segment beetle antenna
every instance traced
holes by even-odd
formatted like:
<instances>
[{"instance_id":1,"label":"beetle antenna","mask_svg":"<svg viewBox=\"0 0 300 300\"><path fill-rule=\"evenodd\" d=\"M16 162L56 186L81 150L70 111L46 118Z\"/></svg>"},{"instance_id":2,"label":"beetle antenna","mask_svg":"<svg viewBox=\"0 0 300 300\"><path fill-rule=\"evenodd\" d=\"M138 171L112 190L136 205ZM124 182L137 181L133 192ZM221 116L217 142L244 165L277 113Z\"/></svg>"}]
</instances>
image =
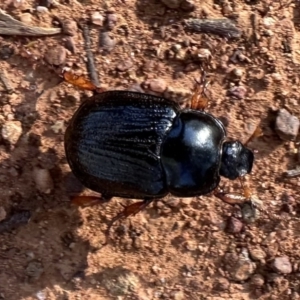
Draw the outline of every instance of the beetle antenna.
<instances>
[{"instance_id":1,"label":"beetle antenna","mask_svg":"<svg viewBox=\"0 0 300 300\"><path fill-rule=\"evenodd\" d=\"M260 126L257 126L254 132L253 133L244 144L246 146L255 138L263 135L263 134L262 130Z\"/></svg>"}]
</instances>

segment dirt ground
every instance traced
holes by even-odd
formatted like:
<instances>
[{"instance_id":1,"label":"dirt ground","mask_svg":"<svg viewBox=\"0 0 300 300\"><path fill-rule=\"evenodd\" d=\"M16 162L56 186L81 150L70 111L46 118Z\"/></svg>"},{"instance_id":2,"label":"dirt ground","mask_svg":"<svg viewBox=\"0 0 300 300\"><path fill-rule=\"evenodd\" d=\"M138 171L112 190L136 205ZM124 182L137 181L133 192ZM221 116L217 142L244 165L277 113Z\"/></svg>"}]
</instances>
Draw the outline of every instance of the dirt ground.
<instances>
[{"instance_id":1,"label":"dirt ground","mask_svg":"<svg viewBox=\"0 0 300 300\"><path fill-rule=\"evenodd\" d=\"M0 67L5 70L12 92L8 93L4 85L0 85L0 122L2 131L0 150L0 246L0 299L12 300L27 299L173 299L177 300L188 299L300 299L300 232L299 205L300 177L285 177L284 172L296 168L299 163L299 142L281 139L273 128L279 109L285 108L293 116L300 119L299 90L300 37L300 2L284 0L187 1L178 8L170 9L163 2L172 5L181 1L137 0L63 0L49 1L14 0L15 7L8 1L1 1L0 8L13 17L34 26L45 27L60 27L59 19L66 25L63 33L51 36L33 37L3 35L0 39ZM125 200L115 198L105 205L83 208L70 206L69 195L83 189L72 176L64 154L63 138L66 126L84 96L91 94L63 81L58 72L62 67L69 67L79 74L88 75L82 30L66 23L72 19L81 24L86 20L95 22L90 26L91 46L101 86L111 89L143 89L147 92L160 92L182 103L187 99L200 75L200 66L203 56L213 56L208 67L210 101L208 111L221 119L227 128L228 136L245 142L259 123L264 135L255 139L248 145L256 151L252 175L248 180L254 197L259 199L258 207L229 205L212 196L181 199L170 196L156 203L137 215L115 225L112 230L110 243L103 248L104 234L108 221L121 210ZM186 28L185 21L190 18L227 18L235 22L242 33L239 39L195 32ZM221 188L231 191L240 191L240 183L222 179ZM52 3L47 12L36 7ZM109 33L102 33L108 19L110 23ZM31 212L28 224L25 210ZM48 49L56 49L51 55Z\"/></svg>"}]
</instances>

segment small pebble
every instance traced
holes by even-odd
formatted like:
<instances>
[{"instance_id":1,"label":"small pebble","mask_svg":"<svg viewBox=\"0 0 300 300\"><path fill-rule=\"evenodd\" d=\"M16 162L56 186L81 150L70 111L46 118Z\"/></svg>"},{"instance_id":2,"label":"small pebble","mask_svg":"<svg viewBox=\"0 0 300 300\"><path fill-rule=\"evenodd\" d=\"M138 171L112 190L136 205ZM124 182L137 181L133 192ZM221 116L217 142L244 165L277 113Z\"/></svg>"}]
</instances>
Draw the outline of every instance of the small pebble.
<instances>
[{"instance_id":1,"label":"small pebble","mask_svg":"<svg viewBox=\"0 0 300 300\"><path fill-rule=\"evenodd\" d=\"M46 293L43 291L38 291L36 294L37 299L40 300L46 300L47 298Z\"/></svg>"},{"instance_id":2,"label":"small pebble","mask_svg":"<svg viewBox=\"0 0 300 300\"><path fill-rule=\"evenodd\" d=\"M185 245L186 249L190 251L194 251L197 250L198 246L197 242L192 240L188 240L190 241L187 241Z\"/></svg>"},{"instance_id":3,"label":"small pebble","mask_svg":"<svg viewBox=\"0 0 300 300\"><path fill-rule=\"evenodd\" d=\"M244 225L243 224L240 220L234 217L229 217L226 228L229 233L237 233L241 232L241 229L242 231Z\"/></svg>"},{"instance_id":4,"label":"small pebble","mask_svg":"<svg viewBox=\"0 0 300 300\"><path fill-rule=\"evenodd\" d=\"M300 124L300 123L299 119L295 116L291 115L286 109L280 109L276 118L275 129L280 138L287 141L295 140L299 132Z\"/></svg>"},{"instance_id":5,"label":"small pebble","mask_svg":"<svg viewBox=\"0 0 300 300\"><path fill-rule=\"evenodd\" d=\"M244 70L240 68L234 68L233 71L233 73L236 77L241 78L243 76L244 72Z\"/></svg>"},{"instance_id":6,"label":"small pebble","mask_svg":"<svg viewBox=\"0 0 300 300\"><path fill-rule=\"evenodd\" d=\"M214 289L218 291L224 291L228 290L228 289L230 285L229 280L223 277L219 277L219 279L218 277L214 283Z\"/></svg>"},{"instance_id":7,"label":"small pebble","mask_svg":"<svg viewBox=\"0 0 300 300\"><path fill-rule=\"evenodd\" d=\"M270 244L269 243L267 248L266 250L266 254L271 257L275 257L273 256L277 255L279 249L279 245L276 241L275 243Z\"/></svg>"},{"instance_id":8,"label":"small pebble","mask_svg":"<svg viewBox=\"0 0 300 300\"><path fill-rule=\"evenodd\" d=\"M143 242L141 238L142 237L135 237L133 240L133 246L135 249L139 249L143 248Z\"/></svg>"},{"instance_id":9,"label":"small pebble","mask_svg":"<svg viewBox=\"0 0 300 300\"><path fill-rule=\"evenodd\" d=\"M247 94L247 88L243 86L233 86L228 92L229 95L233 96L238 99L241 100L245 98Z\"/></svg>"},{"instance_id":10,"label":"small pebble","mask_svg":"<svg viewBox=\"0 0 300 300\"><path fill-rule=\"evenodd\" d=\"M244 203L242 206L242 215L243 221L245 221L247 223L252 223L254 222L259 218L260 214L259 210L254 206L248 203Z\"/></svg>"},{"instance_id":11,"label":"small pebble","mask_svg":"<svg viewBox=\"0 0 300 300\"><path fill-rule=\"evenodd\" d=\"M193 0L182 0L180 6L181 9L187 12L190 12L195 10L195 5Z\"/></svg>"},{"instance_id":12,"label":"small pebble","mask_svg":"<svg viewBox=\"0 0 300 300\"><path fill-rule=\"evenodd\" d=\"M263 276L259 274L254 274L251 278L251 284L255 286L256 287L261 287L263 286L265 281Z\"/></svg>"},{"instance_id":13,"label":"small pebble","mask_svg":"<svg viewBox=\"0 0 300 300\"><path fill-rule=\"evenodd\" d=\"M176 53L183 48L182 47L180 44L174 44L174 46L173 44L171 48L172 50L172 51Z\"/></svg>"},{"instance_id":14,"label":"small pebble","mask_svg":"<svg viewBox=\"0 0 300 300\"><path fill-rule=\"evenodd\" d=\"M57 46L48 50L45 54L45 60L51 65L57 66L64 65L66 60L66 54L67 56L66 49L62 46Z\"/></svg>"},{"instance_id":15,"label":"small pebble","mask_svg":"<svg viewBox=\"0 0 300 300\"><path fill-rule=\"evenodd\" d=\"M118 64L116 68L117 68L118 71L123 72L128 70L134 66L132 65L134 65L132 60L128 59L126 59L124 60Z\"/></svg>"},{"instance_id":16,"label":"small pebble","mask_svg":"<svg viewBox=\"0 0 300 300\"><path fill-rule=\"evenodd\" d=\"M250 255L252 259L258 261L263 262L266 257L266 253L260 248L256 248L254 249L250 249Z\"/></svg>"},{"instance_id":17,"label":"small pebble","mask_svg":"<svg viewBox=\"0 0 300 300\"><path fill-rule=\"evenodd\" d=\"M292 265L290 262L289 258L286 256L281 256L283 257L279 257L275 258L272 264L273 269L277 272L280 273L284 274L288 274L292 272Z\"/></svg>"},{"instance_id":18,"label":"small pebble","mask_svg":"<svg viewBox=\"0 0 300 300\"><path fill-rule=\"evenodd\" d=\"M98 12L94 12L93 14L92 12L91 18L91 22L95 25L101 26L103 25L104 17Z\"/></svg>"},{"instance_id":19,"label":"small pebble","mask_svg":"<svg viewBox=\"0 0 300 300\"><path fill-rule=\"evenodd\" d=\"M35 254L31 251L27 251L29 252L26 252L26 257L28 261L30 261L34 259L35 258Z\"/></svg>"},{"instance_id":20,"label":"small pebble","mask_svg":"<svg viewBox=\"0 0 300 300\"><path fill-rule=\"evenodd\" d=\"M22 133L22 125L20 121L7 121L3 124L2 129L2 131L1 131L3 139L7 140L13 148L18 141Z\"/></svg>"},{"instance_id":21,"label":"small pebble","mask_svg":"<svg viewBox=\"0 0 300 300\"><path fill-rule=\"evenodd\" d=\"M147 82L149 86L150 90L154 91L152 92L162 93L166 90L167 86L167 82L166 84L165 80L161 79L152 79Z\"/></svg>"},{"instance_id":22,"label":"small pebble","mask_svg":"<svg viewBox=\"0 0 300 300\"><path fill-rule=\"evenodd\" d=\"M14 53L15 51L11 45L2 45L0 48L0 59L2 60L6 60L10 58Z\"/></svg>"},{"instance_id":23,"label":"small pebble","mask_svg":"<svg viewBox=\"0 0 300 300\"><path fill-rule=\"evenodd\" d=\"M57 135L60 131L61 132L63 133L65 128L64 121L65 120L60 120L56 121L54 125L51 126L51 128Z\"/></svg>"},{"instance_id":24,"label":"small pebble","mask_svg":"<svg viewBox=\"0 0 300 300\"><path fill-rule=\"evenodd\" d=\"M212 56L211 51L209 49L203 48L201 48L197 50L197 57L201 59L202 60L207 60L211 58Z\"/></svg>"},{"instance_id":25,"label":"small pebble","mask_svg":"<svg viewBox=\"0 0 300 300\"><path fill-rule=\"evenodd\" d=\"M183 291L176 291L178 292L174 292L172 296L173 296L172 299L177 300L182 300L186 299L186 297Z\"/></svg>"},{"instance_id":26,"label":"small pebble","mask_svg":"<svg viewBox=\"0 0 300 300\"><path fill-rule=\"evenodd\" d=\"M44 268L41 262L37 261L31 261L26 268L25 273L26 271L26 275L37 280L38 279L40 278L44 271Z\"/></svg>"},{"instance_id":27,"label":"small pebble","mask_svg":"<svg viewBox=\"0 0 300 300\"><path fill-rule=\"evenodd\" d=\"M140 285L139 278L132 272L131 271L120 266L116 266L118 267L111 268L107 268L102 272L102 276L101 285L106 288L111 295L116 296L122 296L127 294L131 292L137 291Z\"/></svg>"},{"instance_id":28,"label":"small pebble","mask_svg":"<svg viewBox=\"0 0 300 300\"><path fill-rule=\"evenodd\" d=\"M153 274L158 275L161 271L162 269L158 266L157 265L153 265L151 268L151 272L152 270Z\"/></svg>"},{"instance_id":29,"label":"small pebble","mask_svg":"<svg viewBox=\"0 0 300 300\"><path fill-rule=\"evenodd\" d=\"M267 17L263 18L263 25L266 27L264 28L269 28L276 24L277 22L274 18L270 17Z\"/></svg>"},{"instance_id":30,"label":"small pebble","mask_svg":"<svg viewBox=\"0 0 300 300\"><path fill-rule=\"evenodd\" d=\"M107 15L106 20L106 24L108 29L111 30L114 28L117 23L117 19L118 19L116 14L110 13L108 14Z\"/></svg>"},{"instance_id":31,"label":"small pebble","mask_svg":"<svg viewBox=\"0 0 300 300\"><path fill-rule=\"evenodd\" d=\"M71 36L75 36L77 34L78 26L77 28L77 23L75 21L71 20L66 20L62 22L62 29L63 33Z\"/></svg>"},{"instance_id":32,"label":"small pebble","mask_svg":"<svg viewBox=\"0 0 300 300\"><path fill-rule=\"evenodd\" d=\"M244 281L250 278L250 277L254 272L256 268L255 264L249 260L242 260L242 259L238 261L236 265L233 269L231 273L233 279L237 281Z\"/></svg>"},{"instance_id":33,"label":"small pebble","mask_svg":"<svg viewBox=\"0 0 300 300\"><path fill-rule=\"evenodd\" d=\"M272 77L274 81L281 82L282 80L282 75L279 73L274 73L270 76Z\"/></svg>"},{"instance_id":34,"label":"small pebble","mask_svg":"<svg viewBox=\"0 0 300 300\"><path fill-rule=\"evenodd\" d=\"M48 13L49 11L47 7L41 6L37 6L36 9L37 12L44 14L44 13Z\"/></svg>"},{"instance_id":35,"label":"small pebble","mask_svg":"<svg viewBox=\"0 0 300 300\"><path fill-rule=\"evenodd\" d=\"M99 47L106 52L108 52L108 53L112 51L116 44L116 41L110 37L108 32L106 31L101 31L100 34L99 43Z\"/></svg>"},{"instance_id":36,"label":"small pebble","mask_svg":"<svg viewBox=\"0 0 300 300\"><path fill-rule=\"evenodd\" d=\"M33 170L33 177L36 184L37 189L43 193L48 194L51 192L54 187L54 184L50 174L49 170L40 168L39 167L35 167Z\"/></svg>"}]
</instances>

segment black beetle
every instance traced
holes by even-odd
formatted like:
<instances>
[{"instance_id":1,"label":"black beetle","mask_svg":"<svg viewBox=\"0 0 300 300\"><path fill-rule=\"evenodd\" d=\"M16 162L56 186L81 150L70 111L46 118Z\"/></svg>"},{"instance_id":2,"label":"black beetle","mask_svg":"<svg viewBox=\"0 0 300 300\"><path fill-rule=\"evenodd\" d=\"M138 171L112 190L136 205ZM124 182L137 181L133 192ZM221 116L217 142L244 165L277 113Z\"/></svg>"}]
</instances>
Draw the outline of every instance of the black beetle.
<instances>
[{"instance_id":1,"label":"black beetle","mask_svg":"<svg viewBox=\"0 0 300 300\"><path fill-rule=\"evenodd\" d=\"M82 184L92 190L101 193L101 198L89 197L99 203L109 201L113 196L127 198L141 199L145 201L132 204L127 207L113 219L109 227L117 220L136 213L145 207L155 199L161 198L170 193L176 196L188 197L208 194L217 188L221 175L233 180L251 172L254 158L253 152L247 148L239 141L226 141L226 131L221 121L206 112L193 109L182 109L173 101L157 96L135 92L125 91L107 91L102 93L96 94L83 102L72 118L65 134L65 150L67 159L72 171Z\"/></svg>"}]
</instances>

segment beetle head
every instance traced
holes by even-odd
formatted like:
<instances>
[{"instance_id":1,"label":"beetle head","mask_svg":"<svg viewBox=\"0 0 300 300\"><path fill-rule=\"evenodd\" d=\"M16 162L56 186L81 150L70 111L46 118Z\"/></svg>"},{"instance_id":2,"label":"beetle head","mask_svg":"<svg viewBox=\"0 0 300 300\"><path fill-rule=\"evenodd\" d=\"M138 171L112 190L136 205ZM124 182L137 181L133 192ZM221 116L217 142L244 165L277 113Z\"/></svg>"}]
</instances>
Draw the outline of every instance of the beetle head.
<instances>
[{"instance_id":1,"label":"beetle head","mask_svg":"<svg viewBox=\"0 0 300 300\"><path fill-rule=\"evenodd\" d=\"M254 158L253 152L247 148L241 143L238 140L233 142L224 142L223 144L221 164L220 171L220 175L233 180L241 176L243 176L251 172Z\"/></svg>"}]
</instances>

